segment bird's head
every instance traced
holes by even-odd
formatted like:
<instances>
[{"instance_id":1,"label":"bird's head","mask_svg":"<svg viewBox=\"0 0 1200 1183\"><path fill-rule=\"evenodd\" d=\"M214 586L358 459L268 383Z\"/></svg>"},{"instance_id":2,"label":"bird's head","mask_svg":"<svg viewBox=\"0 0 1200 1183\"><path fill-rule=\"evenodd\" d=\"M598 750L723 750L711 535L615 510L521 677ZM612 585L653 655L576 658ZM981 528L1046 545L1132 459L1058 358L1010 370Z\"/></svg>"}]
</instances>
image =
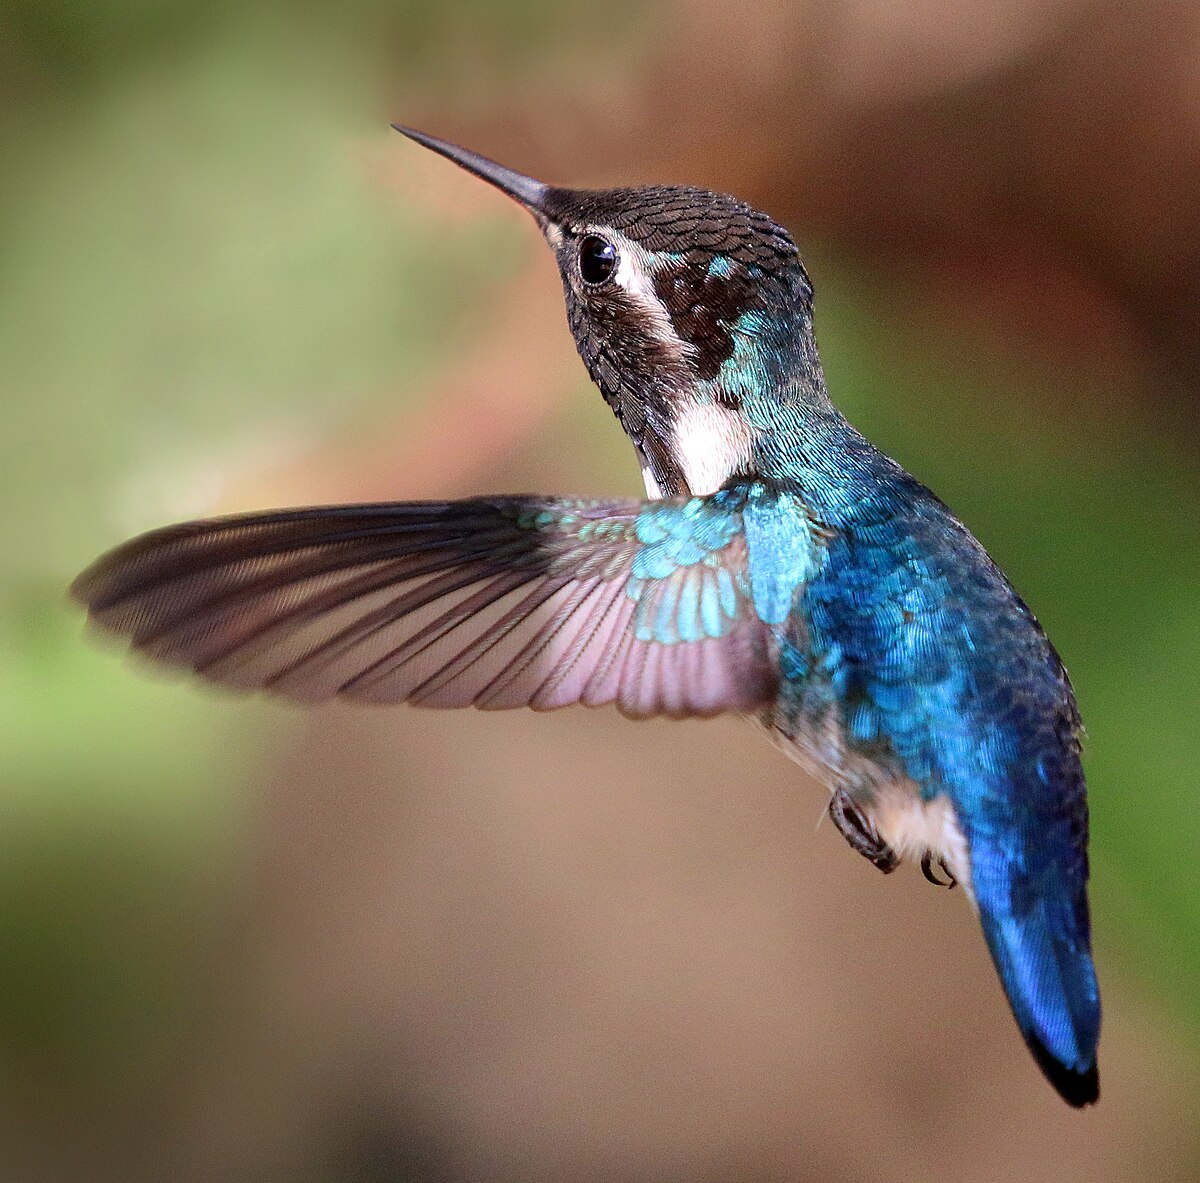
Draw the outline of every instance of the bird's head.
<instances>
[{"instance_id":1,"label":"bird's head","mask_svg":"<svg viewBox=\"0 0 1200 1183\"><path fill-rule=\"evenodd\" d=\"M556 256L562 278L570 327L588 370L636 447L650 496L711 492L754 466L753 450L769 401L797 396L796 369L813 371L810 393L824 392L811 335L812 287L792 237L768 216L730 196L698 188L668 186L583 190L549 186L445 141L397 125L397 129L505 192L532 213Z\"/></svg>"}]
</instances>

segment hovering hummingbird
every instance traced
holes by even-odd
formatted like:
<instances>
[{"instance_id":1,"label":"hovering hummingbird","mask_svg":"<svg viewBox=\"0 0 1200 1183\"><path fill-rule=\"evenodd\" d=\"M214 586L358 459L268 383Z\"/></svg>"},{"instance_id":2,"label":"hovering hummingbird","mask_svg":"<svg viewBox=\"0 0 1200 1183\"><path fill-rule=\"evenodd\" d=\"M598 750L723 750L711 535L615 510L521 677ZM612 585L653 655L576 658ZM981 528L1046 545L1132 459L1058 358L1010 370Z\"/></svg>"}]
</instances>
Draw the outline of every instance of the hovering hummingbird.
<instances>
[{"instance_id":1,"label":"hovering hummingbird","mask_svg":"<svg viewBox=\"0 0 1200 1183\"><path fill-rule=\"evenodd\" d=\"M146 533L106 554L76 580L72 592L104 629L130 637L134 648L216 682L316 702L334 699L495 708L614 704L630 717L748 714L831 789L830 815L851 846L886 873L912 858L933 882L962 885L975 910L1022 1036L1051 1084L1075 1107L1097 1100L1100 1004L1090 948L1086 800L1077 705L1063 664L1033 615L977 541L936 496L863 438L831 404L813 336L813 289L791 235L766 215L731 197L687 186L578 190L549 186L426 133L396 129L503 191L531 212L557 258L570 327L587 369L634 445L645 482L647 501L513 496L272 511L189 523Z\"/></svg>"}]
</instances>

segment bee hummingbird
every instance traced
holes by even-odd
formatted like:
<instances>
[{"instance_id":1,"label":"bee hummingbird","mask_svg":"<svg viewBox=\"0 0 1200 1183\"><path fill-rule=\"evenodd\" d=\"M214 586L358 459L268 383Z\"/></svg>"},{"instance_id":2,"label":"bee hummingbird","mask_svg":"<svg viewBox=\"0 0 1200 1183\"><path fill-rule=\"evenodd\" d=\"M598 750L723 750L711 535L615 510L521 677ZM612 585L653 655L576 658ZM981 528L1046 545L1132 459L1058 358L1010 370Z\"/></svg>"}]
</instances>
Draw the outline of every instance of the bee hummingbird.
<instances>
[{"instance_id":1,"label":"bee hummingbird","mask_svg":"<svg viewBox=\"0 0 1200 1183\"><path fill-rule=\"evenodd\" d=\"M570 327L586 367L635 447L648 498L644 501L512 496L287 510L198 521L146 533L100 558L72 587L95 621L153 657L236 689L261 689L307 702L344 699L441 707L546 708L613 703L630 717L748 714L831 789L830 815L851 846L886 873L911 858L934 883L961 884L975 911L1022 1036L1051 1084L1074 1107L1096 1101L1100 1000L1090 949L1086 801L1077 706L1063 663L1030 611L974 537L936 496L861 436L831 404L814 340L812 286L791 235L770 218L731 197L687 186L578 190L549 186L420 131L396 129L507 193L533 215L559 263Z\"/></svg>"}]
</instances>

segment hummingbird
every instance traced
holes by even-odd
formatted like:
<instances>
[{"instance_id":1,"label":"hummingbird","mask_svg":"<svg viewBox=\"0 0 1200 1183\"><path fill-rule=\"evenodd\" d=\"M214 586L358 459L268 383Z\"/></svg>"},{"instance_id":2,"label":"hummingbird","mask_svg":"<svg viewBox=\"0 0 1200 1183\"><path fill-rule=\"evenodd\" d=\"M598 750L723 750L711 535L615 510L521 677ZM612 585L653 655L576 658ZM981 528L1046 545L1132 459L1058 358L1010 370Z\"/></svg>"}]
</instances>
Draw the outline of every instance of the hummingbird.
<instances>
[{"instance_id":1,"label":"hummingbird","mask_svg":"<svg viewBox=\"0 0 1200 1183\"><path fill-rule=\"evenodd\" d=\"M395 129L506 193L533 216L559 264L569 326L588 372L635 448L647 499L503 496L294 509L215 518L157 529L116 547L79 576L71 590L97 624L153 658L225 686L315 703L333 699L485 709L613 704L631 718L747 715L829 788L829 816L850 845L884 873L913 860L933 883L961 887L975 912L1019 1030L1046 1078L1072 1107L1098 1100L1099 992L1090 948L1086 795L1076 698L1062 662L1037 620L981 545L937 496L866 440L831 403L814 338L812 284L791 234L771 218L733 197L695 187L657 186L586 190L551 186L419 130Z\"/></svg>"}]
</instances>

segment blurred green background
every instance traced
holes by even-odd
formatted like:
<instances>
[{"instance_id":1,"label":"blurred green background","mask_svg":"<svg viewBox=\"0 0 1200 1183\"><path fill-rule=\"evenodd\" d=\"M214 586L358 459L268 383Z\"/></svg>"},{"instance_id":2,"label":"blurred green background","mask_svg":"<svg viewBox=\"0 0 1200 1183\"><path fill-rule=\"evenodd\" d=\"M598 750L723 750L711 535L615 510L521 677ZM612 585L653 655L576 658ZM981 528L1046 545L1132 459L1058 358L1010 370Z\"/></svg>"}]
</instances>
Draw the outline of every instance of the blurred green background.
<instances>
[{"instance_id":1,"label":"blurred green background","mask_svg":"<svg viewBox=\"0 0 1200 1183\"><path fill-rule=\"evenodd\" d=\"M2 365L0 643L0 1151L6 1178L162 1177L163 1147L146 1150L148 1125L183 1158L205 1119L187 1078L237 997L238 945L266 927L256 883L280 881L274 811L307 721L299 714L162 681L89 642L64 593L71 577L104 548L141 529L222 506L444 492L410 485L420 446L453 452L448 490L537 487L635 489L636 468L570 352L549 266L523 221L386 130L400 116L552 180L587 184L686 179L736 191L788 220L818 280L818 333L834 397L862 430L939 492L976 532L1035 609L1069 664L1088 729L1096 942L1116 1054L1104 1061L1114 1100L1090 1119L1101 1129L1122 1103L1121 1067L1157 1086L1134 1125L1110 1127L1121 1146L1153 1145L1165 1177L1192 1178L1200 1167L1196 1133L1174 1115L1194 1112L1200 1027L1200 830L1194 782L1200 758L1200 466L1195 445L1196 344L1198 219L1200 128L1182 118L1197 84L1195 19L1138 38L1136 69L1115 71L1111 36L1121 6L1062 3L1052 19L988 0L988 21L900 4L885 23L872 5L599 7L534 0L340 4L0 3L0 355ZM347 1090L372 1094L297 1166L228 1149L211 1178L540 1178L533 1159L507 1161L482 1134L455 1132L455 1106L415 1132L351 1069ZM468 424L437 425L465 354L486 374L496 322L533 332L555 390L520 412L521 389L497 406L514 424L515 460L479 454ZM713 1151L668 1174L631 1152L596 1178L807 1178L785 1159L726 1158ZM1164 150L1157 108L1125 101L1138 84L1169 105L1179 50L1191 46L1176 134ZM965 1137L913 1159L964 1178L1019 1178L1015 1167L967 1172ZM875 1178L871 1161L830 1151L804 1160L812 1178ZM1094 1178L1145 1178L1116 1155L1088 1172ZM593 1177L585 1149L546 1177ZM1016 1057L1012 1088L1042 1089ZM794 858L809 858L806 812ZM1068 1124L1038 1093L1054 1131ZM477 719L456 718L466 744ZM466 1159L444 1149L474 1139Z\"/></svg>"}]
</instances>

